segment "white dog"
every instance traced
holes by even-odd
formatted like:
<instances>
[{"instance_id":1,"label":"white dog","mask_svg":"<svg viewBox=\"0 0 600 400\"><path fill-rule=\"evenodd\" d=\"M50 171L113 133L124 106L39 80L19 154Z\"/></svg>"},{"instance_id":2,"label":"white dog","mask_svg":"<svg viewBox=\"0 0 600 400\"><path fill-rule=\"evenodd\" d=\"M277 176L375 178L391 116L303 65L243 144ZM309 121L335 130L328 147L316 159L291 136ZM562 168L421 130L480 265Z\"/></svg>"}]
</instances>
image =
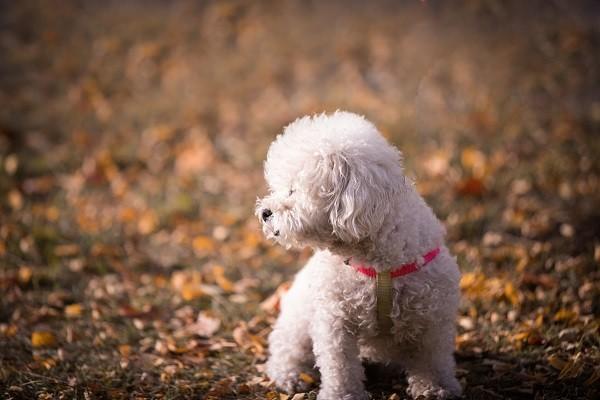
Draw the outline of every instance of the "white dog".
<instances>
[{"instance_id":1,"label":"white dog","mask_svg":"<svg viewBox=\"0 0 600 400\"><path fill-rule=\"evenodd\" d=\"M270 147L265 165L265 174L271 194L257 203L257 214L263 223L263 230L266 236L289 248L309 246L315 249L315 254L297 275L291 288L282 300L281 313L269 338L270 357L267 363L267 373L278 387L288 392L305 391L308 385L300 378L316 366L322 375L318 400L368 399L363 383L365 379L361 359L390 364L407 371L409 394L414 397L443 398L460 395L461 388L455 377L454 346L456 313L459 300L459 271L455 260L444 244L444 228L404 174L399 151L388 143L370 122L353 113L339 111L332 114L301 118L287 126Z\"/></svg>"}]
</instances>

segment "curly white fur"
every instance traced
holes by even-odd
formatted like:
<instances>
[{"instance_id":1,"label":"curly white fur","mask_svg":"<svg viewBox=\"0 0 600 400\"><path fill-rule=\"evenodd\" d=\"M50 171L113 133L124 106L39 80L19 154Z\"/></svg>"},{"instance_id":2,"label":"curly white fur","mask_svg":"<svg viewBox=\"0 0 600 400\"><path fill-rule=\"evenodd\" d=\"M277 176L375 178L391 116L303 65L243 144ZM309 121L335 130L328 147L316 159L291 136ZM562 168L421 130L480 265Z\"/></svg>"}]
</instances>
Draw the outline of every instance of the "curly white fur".
<instances>
[{"instance_id":1,"label":"curly white fur","mask_svg":"<svg viewBox=\"0 0 600 400\"><path fill-rule=\"evenodd\" d=\"M408 372L408 392L412 397L443 398L460 395L461 388L455 377L454 348L455 328L454 321L459 299L459 271L455 260L443 244L444 228L404 174L399 151L389 144L370 122L356 114L338 111L332 114L300 118L285 128L270 147L265 165L265 175L271 194L257 202L257 214L262 221L264 234L287 247L312 247L317 251L297 276L291 288L282 300L281 313L269 338L270 357L267 364L267 373L277 386L289 392L306 390L300 374L318 366L322 382L318 398L322 400L367 399L363 384L364 376L361 359L391 364ZM442 252L424 268L393 280L392 332L379 332L377 326L375 280L359 273L343 262L350 258L382 271L417 260L424 254L440 245Z\"/></svg>"}]
</instances>

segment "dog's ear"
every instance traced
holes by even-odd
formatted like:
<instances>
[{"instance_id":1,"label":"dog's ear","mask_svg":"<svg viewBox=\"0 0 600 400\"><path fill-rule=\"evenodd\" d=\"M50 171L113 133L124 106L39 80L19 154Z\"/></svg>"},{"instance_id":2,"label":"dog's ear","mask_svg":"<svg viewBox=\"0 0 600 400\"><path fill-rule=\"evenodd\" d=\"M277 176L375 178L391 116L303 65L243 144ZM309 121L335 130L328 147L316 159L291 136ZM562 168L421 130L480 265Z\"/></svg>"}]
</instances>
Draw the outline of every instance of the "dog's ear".
<instances>
[{"instance_id":1,"label":"dog's ear","mask_svg":"<svg viewBox=\"0 0 600 400\"><path fill-rule=\"evenodd\" d=\"M373 237L381 227L390 209L393 198L394 185L383 166L371 161L361 159L359 155L348 155L336 152L323 157L320 164L321 180L320 178L319 196L324 199L333 233L346 243L356 243L367 237Z\"/></svg>"}]
</instances>

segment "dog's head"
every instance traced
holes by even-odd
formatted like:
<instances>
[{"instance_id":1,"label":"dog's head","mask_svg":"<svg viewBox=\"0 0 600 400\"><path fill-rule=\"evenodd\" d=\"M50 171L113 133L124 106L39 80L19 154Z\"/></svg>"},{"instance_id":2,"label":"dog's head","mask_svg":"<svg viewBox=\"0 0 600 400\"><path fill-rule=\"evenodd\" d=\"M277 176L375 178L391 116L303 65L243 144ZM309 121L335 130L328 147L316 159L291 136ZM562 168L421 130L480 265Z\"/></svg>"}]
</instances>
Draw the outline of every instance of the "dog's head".
<instances>
[{"instance_id":1,"label":"dog's head","mask_svg":"<svg viewBox=\"0 0 600 400\"><path fill-rule=\"evenodd\" d=\"M309 246L323 248L335 244L357 244L366 239L374 240L393 206L404 179L399 151L389 144L371 123L362 117L352 113L338 111L332 114L301 118L288 125L272 144L269 150L265 164L265 175L270 192L268 196L257 201L256 214L262 222L265 235L288 247L300 247Z\"/></svg>"}]
</instances>

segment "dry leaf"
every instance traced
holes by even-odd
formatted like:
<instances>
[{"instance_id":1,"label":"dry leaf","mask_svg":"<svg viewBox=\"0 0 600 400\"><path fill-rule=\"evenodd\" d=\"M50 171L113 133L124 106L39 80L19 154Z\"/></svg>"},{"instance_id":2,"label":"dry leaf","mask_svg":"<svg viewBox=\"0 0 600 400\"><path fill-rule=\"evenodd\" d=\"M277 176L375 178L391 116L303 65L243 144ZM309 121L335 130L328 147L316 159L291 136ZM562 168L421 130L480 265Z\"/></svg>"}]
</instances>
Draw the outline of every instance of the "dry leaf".
<instances>
[{"instance_id":1,"label":"dry leaf","mask_svg":"<svg viewBox=\"0 0 600 400\"><path fill-rule=\"evenodd\" d=\"M212 237L206 236L198 236L193 239L192 244L194 250L199 256L203 256L214 251L215 249L215 243Z\"/></svg>"},{"instance_id":2,"label":"dry leaf","mask_svg":"<svg viewBox=\"0 0 600 400\"><path fill-rule=\"evenodd\" d=\"M480 151L472 147L466 147L461 153L461 162L464 168L470 171L473 175L473 176L481 178L485 175L486 165L486 156Z\"/></svg>"},{"instance_id":3,"label":"dry leaf","mask_svg":"<svg viewBox=\"0 0 600 400\"><path fill-rule=\"evenodd\" d=\"M129 357L131 353L131 346L126 344L123 344L118 347L119 352L121 356L125 357Z\"/></svg>"},{"instance_id":4,"label":"dry leaf","mask_svg":"<svg viewBox=\"0 0 600 400\"><path fill-rule=\"evenodd\" d=\"M285 282L280 284L275 292L261 303L260 306L261 309L268 312L278 312L279 310L281 299L284 294L288 291L291 286L291 282Z\"/></svg>"},{"instance_id":5,"label":"dry leaf","mask_svg":"<svg viewBox=\"0 0 600 400\"><path fill-rule=\"evenodd\" d=\"M311 376L305 373L301 372L299 375L299 378L303 381L308 384L314 384L315 382L314 378Z\"/></svg>"},{"instance_id":6,"label":"dry leaf","mask_svg":"<svg viewBox=\"0 0 600 400\"><path fill-rule=\"evenodd\" d=\"M31 342L33 347L50 347L56 344L56 340L54 335L52 332L44 331L34 331L31 336Z\"/></svg>"},{"instance_id":7,"label":"dry leaf","mask_svg":"<svg viewBox=\"0 0 600 400\"><path fill-rule=\"evenodd\" d=\"M21 266L20 268L19 266L18 276L19 280L22 284L26 284L30 282L31 278L32 278L33 272L32 268L28 266Z\"/></svg>"},{"instance_id":8,"label":"dry leaf","mask_svg":"<svg viewBox=\"0 0 600 400\"><path fill-rule=\"evenodd\" d=\"M578 377L583 371L584 367L584 363L581 357L581 353L577 353L571 360L570 359L562 369L559 375L558 379L560 380L574 378Z\"/></svg>"},{"instance_id":9,"label":"dry leaf","mask_svg":"<svg viewBox=\"0 0 600 400\"><path fill-rule=\"evenodd\" d=\"M234 286L232 282L228 279L225 277L224 268L221 266L214 266L212 269L212 273L216 283L226 292L233 292L234 290Z\"/></svg>"},{"instance_id":10,"label":"dry leaf","mask_svg":"<svg viewBox=\"0 0 600 400\"><path fill-rule=\"evenodd\" d=\"M520 297L518 292L515 288L513 284L511 282L507 282L504 287L504 296L510 301L512 305L516 305L520 303Z\"/></svg>"},{"instance_id":11,"label":"dry leaf","mask_svg":"<svg viewBox=\"0 0 600 400\"><path fill-rule=\"evenodd\" d=\"M13 189L9 191L8 196L8 201L10 205L14 210L18 210L22 208L23 204L23 198L21 194L18 190L14 189Z\"/></svg>"},{"instance_id":12,"label":"dry leaf","mask_svg":"<svg viewBox=\"0 0 600 400\"><path fill-rule=\"evenodd\" d=\"M463 180L458 183L456 187L456 190L460 195L467 196L479 197L483 195L485 191L485 187L481 179L473 177L471 177Z\"/></svg>"},{"instance_id":13,"label":"dry leaf","mask_svg":"<svg viewBox=\"0 0 600 400\"><path fill-rule=\"evenodd\" d=\"M220 320L212 315L212 313L201 311L198 315L196 323L189 327L189 332L196 334L196 335L208 338L212 337L218 330L221 324Z\"/></svg>"},{"instance_id":14,"label":"dry leaf","mask_svg":"<svg viewBox=\"0 0 600 400\"><path fill-rule=\"evenodd\" d=\"M81 316L83 311L83 308L81 304L72 304L65 307L65 314L67 317L74 318Z\"/></svg>"},{"instance_id":15,"label":"dry leaf","mask_svg":"<svg viewBox=\"0 0 600 400\"><path fill-rule=\"evenodd\" d=\"M564 368L567 363L567 361L555 354L551 354L547 359L548 363L554 368L560 371Z\"/></svg>"},{"instance_id":16,"label":"dry leaf","mask_svg":"<svg viewBox=\"0 0 600 400\"><path fill-rule=\"evenodd\" d=\"M184 284L180 291L181 296L184 300L189 301L202 297L204 293L200 286L193 282L189 282Z\"/></svg>"},{"instance_id":17,"label":"dry leaf","mask_svg":"<svg viewBox=\"0 0 600 400\"><path fill-rule=\"evenodd\" d=\"M156 229L158 222L158 218L156 214L153 210L146 210L141 216L138 221L137 227L139 233L144 235L152 233Z\"/></svg>"},{"instance_id":18,"label":"dry leaf","mask_svg":"<svg viewBox=\"0 0 600 400\"><path fill-rule=\"evenodd\" d=\"M65 257L74 256L78 254L80 250L79 246L76 244L65 244L63 245L59 245L54 248L54 254L58 257Z\"/></svg>"},{"instance_id":19,"label":"dry leaf","mask_svg":"<svg viewBox=\"0 0 600 400\"><path fill-rule=\"evenodd\" d=\"M556 321L569 321L577 317L577 314L573 311L568 310L564 308L562 308L555 314L553 320Z\"/></svg>"}]
</instances>

